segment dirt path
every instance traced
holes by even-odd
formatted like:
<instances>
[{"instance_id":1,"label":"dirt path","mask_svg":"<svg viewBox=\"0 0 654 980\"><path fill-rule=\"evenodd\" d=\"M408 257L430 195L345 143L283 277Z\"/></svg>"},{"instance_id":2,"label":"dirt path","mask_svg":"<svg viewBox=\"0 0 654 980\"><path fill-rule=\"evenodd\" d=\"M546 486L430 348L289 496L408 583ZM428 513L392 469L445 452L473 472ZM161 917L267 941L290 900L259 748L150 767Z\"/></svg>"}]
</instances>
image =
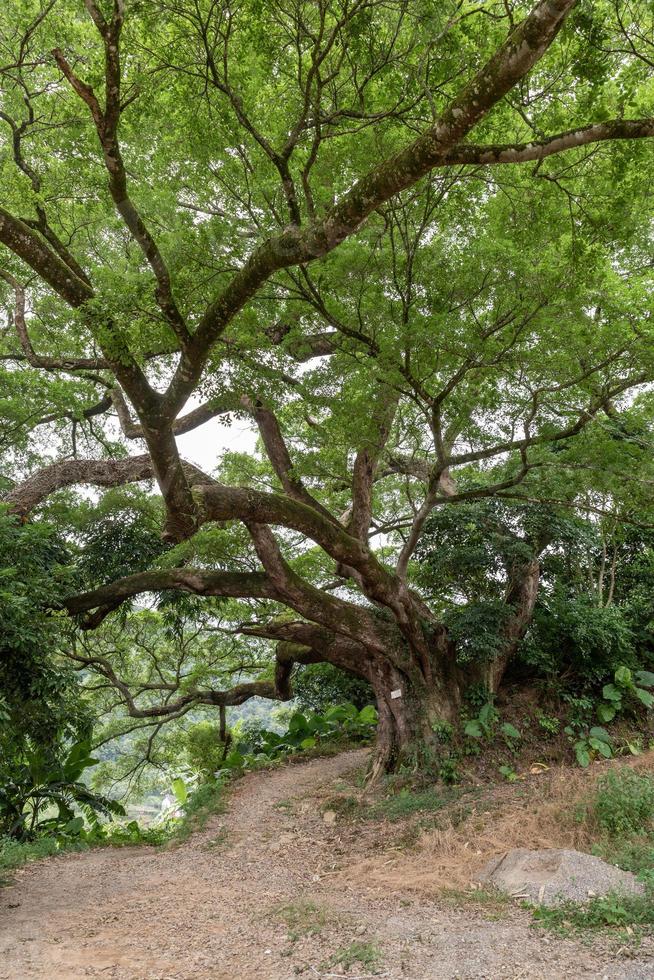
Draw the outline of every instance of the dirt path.
<instances>
[{"instance_id":1,"label":"dirt path","mask_svg":"<svg viewBox=\"0 0 654 980\"><path fill-rule=\"evenodd\" d=\"M227 812L176 849L106 849L50 859L20 871L13 886L0 890L0 978L55 980L89 977L140 980L284 980L295 978L371 977L453 980L511 978L600 978L628 980L654 979L654 961L643 956L632 960L619 951L603 953L532 930L527 916L519 910L496 922L479 913L422 902L398 891L389 893L345 882L340 871L371 845L356 829L325 825L319 807L345 774L364 763L364 752L352 752L247 776L235 785Z\"/></svg>"}]
</instances>

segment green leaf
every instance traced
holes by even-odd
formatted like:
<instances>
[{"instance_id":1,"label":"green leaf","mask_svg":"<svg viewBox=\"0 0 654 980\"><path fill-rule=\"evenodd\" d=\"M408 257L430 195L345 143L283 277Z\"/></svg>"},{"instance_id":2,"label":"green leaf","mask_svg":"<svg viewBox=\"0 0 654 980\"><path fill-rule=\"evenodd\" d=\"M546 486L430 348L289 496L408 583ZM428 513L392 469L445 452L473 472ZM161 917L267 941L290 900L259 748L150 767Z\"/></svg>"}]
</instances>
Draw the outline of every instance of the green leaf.
<instances>
[{"instance_id":1,"label":"green leaf","mask_svg":"<svg viewBox=\"0 0 654 980\"><path fill-rule=\"evenodd\" d=\"M304 714L300 712L296 712L290 717L288 728L289 732L293 734L308 730L307 720Z\"/></svg>"},{"instance_id":2,"label":"green leaf","mask_svg":"<svg viewBox=\"0 0 654 980\"><path fill-rule=\"evenodd\" d=\"M642 688L636 687L634 691L635 696L648 708L651 708L654 704L654 695L648 691L647 691Z\"/></svg>"},{"instance_id":3,"label":"green leaf","mask_svg":"<svg viewBox=\"0 0 654 980\"><path fill-rule=\"evenodd\" d=\"M177 776L172 782L171 786L176 799L180 804L184 804L188 798L188 791L185 783L183 779Z\"/></svg>"},{"instance_id":4,"label":"green leaf","mask_svg":"<svg viewBox=\"0 0 654 980\"><path fill-rule=\"evenodd\" d=\"M332 706L326 709L323 717L329 721L344 721L348 718L348 714L344 706L341 705L337 706Z\"/></svg>"},{"instance_id":5,"label":"green leaf","mask_svg":"<svg viewBox=\"0 0 654 980\"><path fill-rule=\"evenodd\" d=\"M610 758L612 754L611 746L607 742L597 738L589 737L588 742L591 748L598 752L606 758Z\"/></svg>"},{"instance_id":6,"label":"green leaf","mask_svg":"<svg viewBox=\"0 0 654 980\"><path fill-rule=\"evenodd\" d=\"M590 764L590 755L585 742L575 744L575 754L579 765L585 768Z\"/></svg>"},{"instance_id":7,"label":"green leaf","mask_svg":"<svg viewBox=\"0 0 654 980\"><path fill-rule=\"evenodd\" d=\"M496 710L491 702L487 702L479 711L479 720L483 726L488 726L493 723L497 714Z\"/></svg>"},{"instance_id":8,"label":"green leaf","mask_svg":"<svg viewBox=\"0 0 654 980\"><path fill-rule=\"evenodd\" d=\"M593 738L598 739L601 741L610 743L611 739L609 734L604 728L597 726L593 726L589 732L589 736Z\"/></svg>"},{"instance_id":9,"label":"green leaf","mask_svg":"<svg viewBox=\"0 0 654 980\"><path fill-rule=\"evenodd\" d=\"M614 684L611 683L604 685L602 692L603 697L607 700L609 700L617 702L621 702L622 698L622 692L616 688Z\"/></svg>"},{"instance_id":10,"label":"green leaf","mask_svg":"<svg viewBox=\"0 0 654 980\"><path fill-rule=\"evenodd\" d=\"M623 687L628 687L633 683L631 670L625 666L619 666L615 672L614 678L616 683L617 684Z\"/></svg>"},{"instance_id":11,"label":"green leaf","mask_svg":"<svg viewBox=\"0 0 654 980\"><path fill-rule=\"evenodd\" d=\"M64 832L73 835L78 835L84 827L84 817L78 816L69 820L63 827Z\"/></svg>"},{"instance_id":12,"label":"green leaf","mask_svg":"<svg viewBox=\"0 0 654 980\"><path fill-rule=\"evenodd\" d=\"M610 703L600 703L597 707L597 715L599 720L604 723L607 723L613 720L617 712L617 707Z\"/></svg>"},{"instance_id":13,"label":"green leaf","mask_svg":"<svg viewBox=\"0 0 654 980\"><path fill-rule=\"evenodd\" d=\"M378 719L378 714L374 705L365 705L360 711L358 717L358 721L363 724L370 725L376 724Z\"/></svg>"},{"instance_id":14,"label":"green leaf","mask_svg":"<svg viewBox=\"0 0 654 980\"><path fill-rule=\"evenodd\" d=\"M481 726L478 720L474 719L467 722L464 729L464 734L470 737L477 738L481 738L483 735L483 731Z\"/></svg>"},{"instance_id":15,"label":"green leaf","mask_svg":"<svg viewBox=\"0 0 654 980\"><path fill-rule=\"evenodd\" d=\"M654 673L646 670L635 671L635 679L638 684L643 687L654 687Z\"/></svg>"},{"instance_id":16,"label":"green leaf","mask_svg":"<svg viewBox=\"0 0 654 980\"><path fill-rule=\"evenodd\" d=\"M501 729L502 733L508 738L513 739L518 739L523 738L521 734L512 724L507 722L502 724Z\"/></svg>"},{"instance_id":17,"label":"green leaf","mask_svg":"<svg viewBox=\"0 0 654 980\"><path fill-rule=\"evenodd\" d=\"M303 750L309 749L315 747L316 743L316 739L312 737L307 737L301 741L300 746Z\"/></svg>"}]
</instances>

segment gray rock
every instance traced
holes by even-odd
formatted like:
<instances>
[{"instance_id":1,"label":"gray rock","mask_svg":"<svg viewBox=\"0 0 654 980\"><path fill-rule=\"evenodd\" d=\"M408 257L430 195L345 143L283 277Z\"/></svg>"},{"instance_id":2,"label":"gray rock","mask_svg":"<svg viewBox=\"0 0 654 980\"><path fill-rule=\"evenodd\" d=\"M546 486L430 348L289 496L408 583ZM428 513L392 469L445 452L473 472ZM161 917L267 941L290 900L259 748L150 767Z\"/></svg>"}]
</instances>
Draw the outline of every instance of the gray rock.
<instances>
[{"instance_id":1,"label":"gray rock","mask_svg":"<svg viewBox=\"0 0 654 980\"><path fill-rule=\"evenodd\" d=\"M597 857L573 850L559 849L532 850L522 849L512 849L489 863L480 877L479 882L492 885L516 898L523 898L535 904L553 906L567 900L578 902L588 901L592 897L615 893L623 895L643 894L644 888L633 875L603 861Z\"/></svg>"}]
</instances>

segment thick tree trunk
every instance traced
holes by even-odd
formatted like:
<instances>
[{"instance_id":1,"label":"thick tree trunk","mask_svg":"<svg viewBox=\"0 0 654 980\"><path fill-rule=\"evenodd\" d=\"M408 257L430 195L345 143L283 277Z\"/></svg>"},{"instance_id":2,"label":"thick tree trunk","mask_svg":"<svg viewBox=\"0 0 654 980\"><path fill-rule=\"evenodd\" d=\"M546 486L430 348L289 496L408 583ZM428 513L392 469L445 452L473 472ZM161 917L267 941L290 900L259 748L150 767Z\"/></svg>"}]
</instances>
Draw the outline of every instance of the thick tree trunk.
<instances>
[{"instance_id":1,"label":"thick tree trunk","mask_svg":"<svg viewBox=\"0 0 654 980\"><path fill-rule=\"evenodd\" d=\"M397 770L402 764L417 769L425 767L436 759L439 749L437 733L440 724L456 722L461 704L461 687L454 671L448 671L450 678L440 671L427 680L418 668L410 671L400 670L388 660L377 657L372 660L368 677L375 694L379 716L377 736L369 778L374 782L382 773Z\"/></svg>"},{"instance_id":2,"label":"thick tree trunk","mask_svg":"<svg viewBox=\"0 0 654 980\"><path fill-rule=\"evenodd\" d=\"M456 662L456 650L442 628L435 628L430 639L430 655L426 664L423 650L411 650L405 639L402 653L389 649L387 657L371 653L365 674L374 689L379 715L378 733L370 776L374 780L384 772L396 770L400 765L420 768L435 764L441 749L437 732L442 724L455 724L459 719L462 700L468 685L483 682L491 696L497 692L508 665L515 653L532 619L538 591L540 570L538 559L534 559L514 568L510 576L505 597L510 613L502 628L502 652L492 661L460 668Z\"/></svg>"}]
</instances>

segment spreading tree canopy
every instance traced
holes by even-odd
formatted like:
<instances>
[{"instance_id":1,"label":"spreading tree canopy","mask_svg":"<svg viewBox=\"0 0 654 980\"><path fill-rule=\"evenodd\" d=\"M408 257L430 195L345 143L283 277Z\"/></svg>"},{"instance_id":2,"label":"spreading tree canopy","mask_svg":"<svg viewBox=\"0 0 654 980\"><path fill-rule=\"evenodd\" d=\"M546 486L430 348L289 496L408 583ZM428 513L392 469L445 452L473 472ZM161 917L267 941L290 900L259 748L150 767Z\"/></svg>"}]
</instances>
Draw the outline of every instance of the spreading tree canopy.
<instances>
[{"instance_id":1,"label":"spreading tree canopy","mask_svg":"<svg viewBox=\"0 0 654 980\"><path fill-rule=\"evenodd\" d=\"M162 542L132 549L126 566L108 545L89 571L94 583L66 600L66 609L92 629L128 600L145 593L190 592L230 610L231 632L275 644L276 675L230 688L177 678L180 699L225 706L255 695L286 699L293 663L328 661L371 682L380 711L377 769L423 747L437 721L451 719L471 681L496 689L532 615L551 526L544 522L506 564L492 656L471 660L414 573L414 556L433 512L479 498L635 512L649 504L650 383L654 375L651 314L652 7L643 0L283 0L17 0L0 11L1 280L6 319L0 338L0 446L5 502L21 521L59 499L59 519L70 518L70 536L92 533L94 504L74 489L152 482L163 504ZM226 455L216 470L204 473L179 455L177 437L216 418L249 418L260 436L256 455ZM100 642L79 655L120 687L121 680ZM161 682L162 713L176 704L169 677ZM141 710L127 690L129 712Z\"/></svg>"}]
</instances>

